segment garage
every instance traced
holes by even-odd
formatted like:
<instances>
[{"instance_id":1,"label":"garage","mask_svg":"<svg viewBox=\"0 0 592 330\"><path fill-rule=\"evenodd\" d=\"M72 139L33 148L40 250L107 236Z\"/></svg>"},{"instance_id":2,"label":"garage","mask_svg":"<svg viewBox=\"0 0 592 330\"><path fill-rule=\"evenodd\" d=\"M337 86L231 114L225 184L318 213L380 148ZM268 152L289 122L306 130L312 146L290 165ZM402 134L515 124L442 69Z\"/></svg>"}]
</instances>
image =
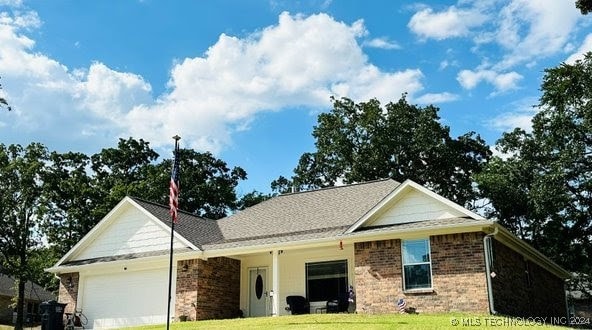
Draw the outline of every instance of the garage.
<instances>
[{"instance_id":1,"label":"garage","mask_svg":"<svg viewBox=\"0 0 592 330\"><path fill-rule=\"evenodd\" d=\"M118 273L112 273L97 275L90 275L83 278L83 301L79 302L78 309L82 308L83 313L88 319L88 323L85 328L101 329L125 327L146 324L166 323L168 283L168 267L155 269L132 271L126 269Z\"/></svg>"}]
</instances>

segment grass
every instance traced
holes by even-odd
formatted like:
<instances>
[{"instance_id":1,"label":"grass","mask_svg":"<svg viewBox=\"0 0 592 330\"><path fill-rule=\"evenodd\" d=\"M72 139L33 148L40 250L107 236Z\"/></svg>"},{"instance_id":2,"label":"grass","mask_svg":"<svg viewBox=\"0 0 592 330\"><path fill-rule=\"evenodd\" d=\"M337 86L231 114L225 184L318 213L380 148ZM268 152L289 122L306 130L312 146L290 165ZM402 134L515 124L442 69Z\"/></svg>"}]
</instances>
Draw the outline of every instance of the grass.
<instances>
[{"instance_id":1,"label":"grass","mask_svg":"<svg viewBox=\"0 0 592 330\"><path fill-rule=\"evenodd\" d=\"M371 315L365 314L318 314L272 317L247 318L241 319L213 320L189 322L175 322L171 324L171 329L175 330L186 329L233 329L237 330L254 329L336 329L340 330L351 329L392 329L396 328L411 329L448 329L471 328L523 329L528 328L539 328L562 329L562 327L548 325L552 321L549 319L543 320L497 317L487 315L451 313L447 314L420 314L412 315L406 314L402 315L398 314ZM163 329L164 325L153 325L126 329L140 330Z\"/></svg>"}]
</instances>

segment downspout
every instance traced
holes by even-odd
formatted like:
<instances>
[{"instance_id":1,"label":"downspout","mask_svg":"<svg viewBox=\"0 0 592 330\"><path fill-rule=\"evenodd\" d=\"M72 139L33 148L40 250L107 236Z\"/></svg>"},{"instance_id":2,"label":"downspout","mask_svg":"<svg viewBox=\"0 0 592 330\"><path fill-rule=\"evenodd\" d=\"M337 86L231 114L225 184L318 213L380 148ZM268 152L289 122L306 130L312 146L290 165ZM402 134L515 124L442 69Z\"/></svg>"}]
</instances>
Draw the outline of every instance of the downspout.
<instances>
[{"instance_id":1,"label":"downspout","mask_svg":"<svg viewBox=\"0 0 592 330\"><path fill-rule=\"evenodd\" d=\"M491 252L490 247L487 243L489 241L498 233L498 228L494 227L493 233L484 236L483 240L485 256L486 275L487 283L488 296L489 308L491 314L493 315L497 314L497 313L494 307L494 300L492 288L491 271L490 262L491 264L490 255Z\"/></svg>"}]
</instances>

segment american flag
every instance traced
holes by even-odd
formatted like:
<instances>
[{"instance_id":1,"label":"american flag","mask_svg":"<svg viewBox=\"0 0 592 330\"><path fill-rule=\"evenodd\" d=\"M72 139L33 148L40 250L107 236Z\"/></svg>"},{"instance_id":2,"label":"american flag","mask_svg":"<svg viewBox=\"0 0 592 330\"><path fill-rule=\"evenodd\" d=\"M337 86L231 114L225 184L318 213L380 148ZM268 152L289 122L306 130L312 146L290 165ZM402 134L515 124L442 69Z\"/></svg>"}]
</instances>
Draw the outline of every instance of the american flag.
<instances>
[{"instance_id":1,"label":"american flag","mask_svg":"<svg viewBox=\"0 0 592 330\"><path fill-rule=\"evenodd\" d=\"M400 314L405 313L406 303L406 301L404 299L400 298L397 303L397 307L398 307Z\"/></svg>"},{"instance_id":2,"label":"american flag","mask_svg":"<svg viewBox=\"0 0 592 330\"><path fill-rule=\"evenodd\" d=\"M170 184L170 191L169 202L170 210L169 212L171 216L174 223L177 223L178 219L178 208L179 186L179 157L177 147L174 154L174 163L171 175Z\"/></svg>"}]
</instances>

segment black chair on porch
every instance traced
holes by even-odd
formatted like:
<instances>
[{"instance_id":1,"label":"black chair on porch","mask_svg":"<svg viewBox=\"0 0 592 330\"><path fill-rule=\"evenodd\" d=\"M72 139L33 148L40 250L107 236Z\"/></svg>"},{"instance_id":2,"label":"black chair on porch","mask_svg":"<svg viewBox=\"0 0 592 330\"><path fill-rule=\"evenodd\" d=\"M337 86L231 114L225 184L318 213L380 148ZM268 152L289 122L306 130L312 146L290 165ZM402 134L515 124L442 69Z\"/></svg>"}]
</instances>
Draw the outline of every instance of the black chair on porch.
<instances>
[{"instance_id":1,"label":"black chair on porch","mask_svg":"<svg viewBox=\"0 0 592 330\"><path fill-rule=\"evenodd\" d=\"M291 311L292 316L293 315L302 314L309 314L310 312L310 305L306 298L302 296L292 295L294 296L287 296L286 299L286 303L290 306L285 309Z\"/></svg>"},{"instance_id":2,"label":"black chair on porch","mask_svg":"<svg viewBox=\"0 0 592 330\"><path fill-rule=\"evenodd\" d=\"M344 296L341 296L341 297L333 299L328 300L326 304L326 312L329 313L333 313L348 312L349 302L348 298Z\"/></svg>"}]
</instances>

